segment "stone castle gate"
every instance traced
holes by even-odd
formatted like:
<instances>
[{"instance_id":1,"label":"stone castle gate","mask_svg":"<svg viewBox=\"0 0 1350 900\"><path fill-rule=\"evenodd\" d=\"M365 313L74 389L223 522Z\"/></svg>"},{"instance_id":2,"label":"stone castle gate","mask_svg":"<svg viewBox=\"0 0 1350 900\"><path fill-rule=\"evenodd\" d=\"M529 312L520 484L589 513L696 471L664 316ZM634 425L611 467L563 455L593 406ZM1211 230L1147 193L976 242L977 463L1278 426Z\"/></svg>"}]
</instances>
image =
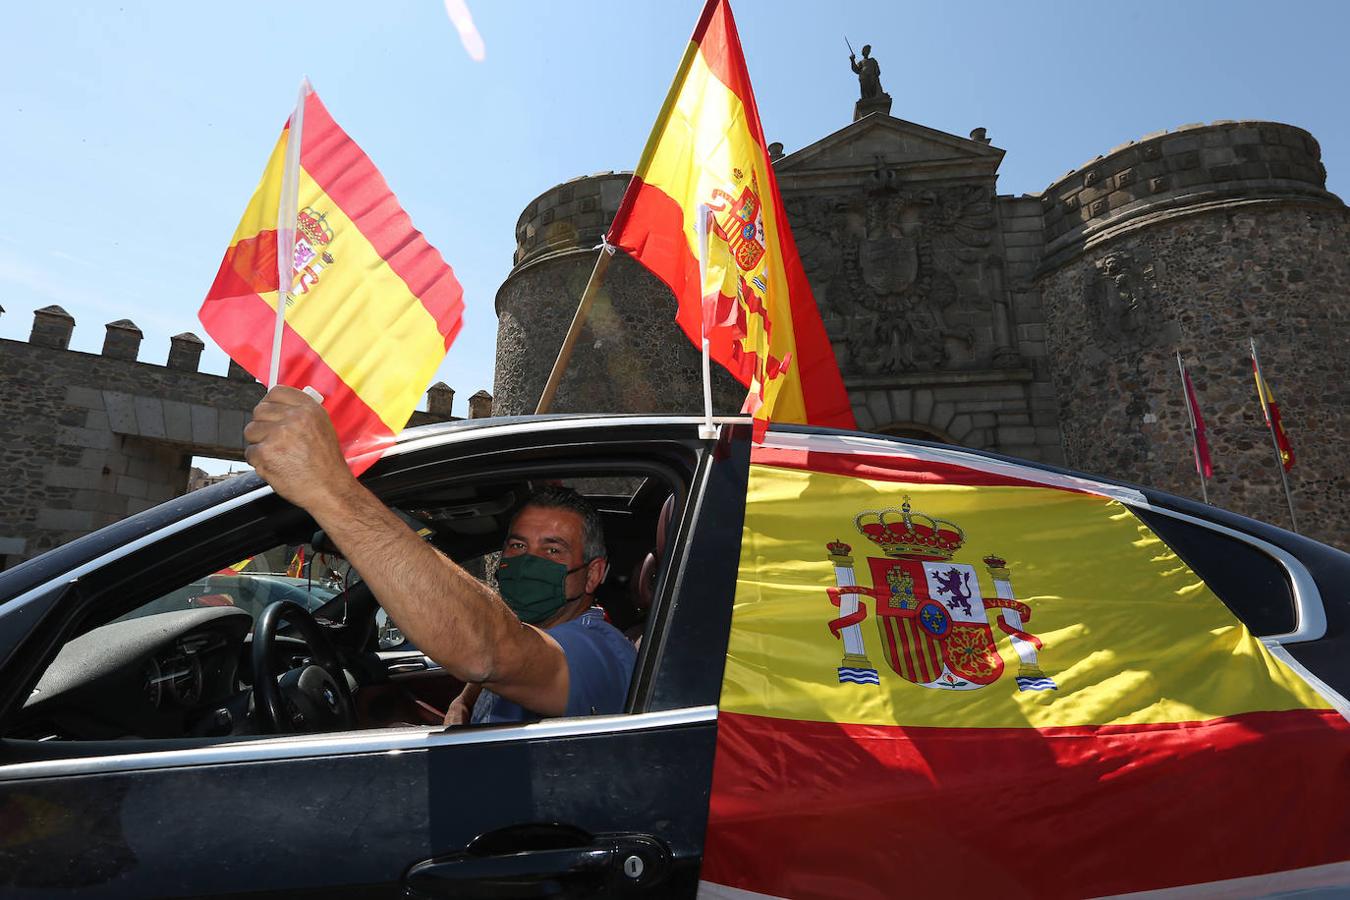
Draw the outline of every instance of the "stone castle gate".
<instances>
[{"instance_id":1,"label":"stone castle gate","mask_svg":"<svg viewBox=\"0 0 1350 900\"><path fill-rule=\"evenodd\" d=\"M1350 327L1344 309L1350 290L1350 210L1327 190L1316 139L1300 128L1271 122L1218 122L1145 135L1070 172L1038 195L998 195L996 173L1004 155L979 128L965 138L861 109L853 123L791 154L769 147L796 241L861 429L944 441L1057 464L1199 497L1174 354L1189 358L1216 458L1211 502L1286 527L1289 522L1251 379L1246 337L1255 336L1300 461L1290 476L1301 531L1334 545L1350 547L1350 481L1340 450L1350 432ZM497 294L496 413L532 412L629 176L604 172L553 187L528 204L517 224L515 266ZM673 324L674 300L658 280L621 254L611 269L554 404L558 411L700 412L699 355ZM714 395L718 412L735 412L745 392L723 374Z\"/></svg>"}]
</instances>

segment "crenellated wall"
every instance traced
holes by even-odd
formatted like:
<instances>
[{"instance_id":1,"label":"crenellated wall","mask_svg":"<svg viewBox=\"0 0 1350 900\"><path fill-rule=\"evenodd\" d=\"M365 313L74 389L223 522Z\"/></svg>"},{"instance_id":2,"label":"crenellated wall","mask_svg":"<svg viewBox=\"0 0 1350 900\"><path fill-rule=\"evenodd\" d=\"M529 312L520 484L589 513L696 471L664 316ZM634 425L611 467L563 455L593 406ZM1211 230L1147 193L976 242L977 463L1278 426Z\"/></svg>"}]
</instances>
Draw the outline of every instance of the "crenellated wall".
<instances>
[{"instance_id":1,"label":"crenellated wall","mask_svg":"<svg viewBox=\"0 0 1350 900\"><path fill-rule=\"evenodd\" d=\"M37 310L29 341L0 340L0 467L5 487L0 493L0 569L185 492L193 455L243 460L243 425L265 390L233 361L226 377L197 372L204 343L190 332L173 337L164 366L138 360L142 334L129 319L109 323L101 354L68 350L76 321L57 305ZM412 424L450 419L453 390L439 382L428 391L428 412L415 412Z\"/></svg>"}]
</instances>

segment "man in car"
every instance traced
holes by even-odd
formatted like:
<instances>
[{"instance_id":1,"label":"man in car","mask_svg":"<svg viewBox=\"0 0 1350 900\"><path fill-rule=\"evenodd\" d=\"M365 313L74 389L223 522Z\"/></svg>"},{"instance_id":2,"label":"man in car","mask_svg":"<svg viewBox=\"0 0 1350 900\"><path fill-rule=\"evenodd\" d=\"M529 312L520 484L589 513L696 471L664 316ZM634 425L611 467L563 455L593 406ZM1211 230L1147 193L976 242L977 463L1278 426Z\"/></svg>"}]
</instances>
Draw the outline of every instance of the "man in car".
<instances>
[{"instance_id":1,"label":"man in car","mask_svg":"<svg viewBox=\"0 0 1350 900\"><path fill-rule=\"evenodd\" d=\"M350 474L323 406L301 391L278 385L262 398L244 432L247 461L281 496L306 510L339 547L404 634L423 652L464 683L483 686L473 721L506 722L552 716L619 713L625 701L636 651L592 604L607 565L598 515L576 492L547 488L528 501L512 520L498 577L501 597L421 539Z\"/></svg>"}]
</instances>

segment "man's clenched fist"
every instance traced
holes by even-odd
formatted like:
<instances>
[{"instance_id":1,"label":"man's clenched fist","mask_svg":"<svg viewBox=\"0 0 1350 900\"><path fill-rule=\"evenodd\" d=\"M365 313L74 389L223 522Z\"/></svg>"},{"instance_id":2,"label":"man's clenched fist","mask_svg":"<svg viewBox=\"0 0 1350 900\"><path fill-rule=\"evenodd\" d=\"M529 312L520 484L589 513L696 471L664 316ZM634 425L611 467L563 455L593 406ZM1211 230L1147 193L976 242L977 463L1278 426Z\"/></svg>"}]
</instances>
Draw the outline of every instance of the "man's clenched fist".
<instances>
[{"instance_id":1,"label":"man's clenched fist","mask_svg":"<svg viewBox=\"0 0 1350 900\"><path fill-rule=\"evenodd\" d=\"M282 497L312 512L323 500L337 496L354 481L340 451L335 431L327 413L321 405L304 392L287 386L276 386L270 390L253 411L253 419L245 426L246 460Z\"/></svg>"}]
</instances>

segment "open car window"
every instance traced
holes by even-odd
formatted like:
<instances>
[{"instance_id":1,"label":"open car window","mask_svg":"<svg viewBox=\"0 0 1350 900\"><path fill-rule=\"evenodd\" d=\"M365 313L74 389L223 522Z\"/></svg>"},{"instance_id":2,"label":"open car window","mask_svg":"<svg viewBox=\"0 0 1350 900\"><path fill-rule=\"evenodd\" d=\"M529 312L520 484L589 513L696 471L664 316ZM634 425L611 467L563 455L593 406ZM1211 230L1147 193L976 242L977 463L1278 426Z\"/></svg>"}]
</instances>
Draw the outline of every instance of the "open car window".
<instances>
[{"instance_id":1,"label":"open car window","mask_svg":"<svg viewBox=\"0 0 1350 900\"><path fill-rule=\"evenodd\" d=\"M257 718L256 627L265 609L282 600L309 612L332 645L353 695L357 729L442 724L440 715L464 686L408 642L337 548L302 511L269 496L239 511L245 525L148 547L137 557L86 578L77 622L3 736L42 742L115 742L258 737L274 732ZM610 624L636 642L648 627L650 602L639 599L639 583L654 584L657 522L664 509L687 495L688 481L675 466L609 458L568 463L551 460L489 467L488 471L421 472L418 484L394 484L382 498L420 538L492 586L503 538L513 513L542 485L573 487L594 503L602 518L610 566L596 598ZM314 661L294 622L283 619L276 631L276 672L268 676L284 680ZM325 722L292 729L305 731L348 730L348 723Z\"/></svg>"}]
</instances>

